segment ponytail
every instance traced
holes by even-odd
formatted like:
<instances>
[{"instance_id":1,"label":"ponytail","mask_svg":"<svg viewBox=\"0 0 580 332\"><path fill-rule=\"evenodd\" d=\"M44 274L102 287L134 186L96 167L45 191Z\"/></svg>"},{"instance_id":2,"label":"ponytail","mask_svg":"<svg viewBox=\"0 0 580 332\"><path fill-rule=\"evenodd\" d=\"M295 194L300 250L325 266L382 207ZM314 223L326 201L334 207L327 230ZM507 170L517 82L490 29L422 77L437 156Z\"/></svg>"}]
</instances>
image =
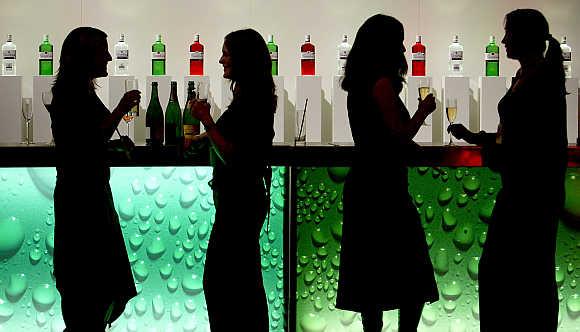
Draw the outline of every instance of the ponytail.
<instances>
[{"instance_id":1,"label":"ponytail","mask_svg":"<svg viewBox=\"0 0 580 332\"><path fill-rule=\"evenodd\" d=\"M563 56L560 44L552 35L548 35L547 39L548 43L548 46L545 57L546 62L551 72L555 74L558 80L560 86L563 93L566 94L565 85L565 75L563 65Z\"/></svg>"}]
</instances>

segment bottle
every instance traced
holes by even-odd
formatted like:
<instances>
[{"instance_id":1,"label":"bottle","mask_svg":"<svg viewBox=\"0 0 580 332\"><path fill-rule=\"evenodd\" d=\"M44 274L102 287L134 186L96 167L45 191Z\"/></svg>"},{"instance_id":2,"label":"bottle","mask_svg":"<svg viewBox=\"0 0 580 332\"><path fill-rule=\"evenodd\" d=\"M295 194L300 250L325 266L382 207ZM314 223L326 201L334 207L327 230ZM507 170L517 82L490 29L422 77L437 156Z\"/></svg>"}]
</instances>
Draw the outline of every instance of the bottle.
<instances>
[{"instance_id":1,"label":"bottle","mask_svg":"<svg viewBox=\"0 0 580 332\"><path fill-rule=\"evenodd\" d=\"M456 34L453 39L453 43L449 47L449 71L451 76L462 76L463 72L463 46L459 42L459 38Z\"/></svg>"},{"instance_id":2,"label":"bottle","mask_svg":"<svg viewBox=\"0 0 580 332\"><path fill-rule=\"evenodd\" d=\"M165 116L165 145L172 146L177 146L181 144L183 137L182 117L181 110L178 100L177 95L177 82L172 80L171 85L171 91L169 101L166 109Z\"/></svg>"},{"instance_id":3,"label":"bottle","mask_svg":"<svg viewBox=\"0 0 580 332\"><path fill-rule=\"evenodd\" d=\"M267 48L268 48L272 64L272 75L277 77L278 73L278 47L279 46L274 43L274 38L272 34L270 34L269 36L268 34L268 39Z\"/></svg>"},{"instance_id":4,"label":"bottle","mask_svg":"<svg viewBox=\"0 0 580 332\"><path fill-rule=\"evenodd\" d=\"M49 37L46 33L43 37L43 41L39 47L39 75L46 75L50 76L53 75L53 45L49 41Z\"/></svg>"},{"instance_id":5,"label":"bottle","mask_svg":"<svg viewBox=\"0 0 580 332\"><path fill-rule=\"evenodd\" d=\"M183 118L184 146L184 150L186 151L192 143L194 135L200 135L200 121L192 115L191 110L192 104L196 97L195 90L195 82L189 80L188 85L187 94L187 98L184 109L183 114Z\"/></svg>"},{"instance_id":6,"label":"bottle","mask_svg":"<svg viewBox=\"0 0 580 332\"><path fill-rule=\"evenodd\" d=\"M204 49L204 47L199 41L199 34L196 34L194 38L194 43L190 45L190 75L196 75L203 76Z\"/></svg>"},{"instance_id":7,"label":"bottle","mask_svg":"<svg viewBox=\"0 0 580 332\"><path fill-rule=\"evenodd\" d=\"M8 34L6 43L2 45L2 75L16 75L16 45L13 43L11 34Z\"/></svg>"},{"instance_id":8,"label":"bottle","mask_svg":"<svg viewBox=\"0 0 580 332\"><path fill-rule=\"evenodd\" d=\"M499 47L496 43L495 36L490 36L489 43L486 47L485 52L485 64L486 76L499 76Z\"/></svg>"},{"instance_id":9,"label":"bottle","mask_svg":"<svg viewBox=\"0 0 580 332\"><path fill-rule=\"evenodd\" d=\"M416 39L416 43L412 47L412 76L426 76L426 47L422 43L422 36L417 34Z\"/></svg>"},{"instance_id":10,"label":"bottle","mask_svg":"<svg viewBox=\"0 0 580 332\"><path fill-rule=\"evenodd\" d=\"M114 46L115 58L115 75L128 75L129 53L129 47L125 40L125 34L120 34L119 42Z\"/></svg>"},{"instance_id":11,"label":"bottle","mask_svg":"<svg viewBox=\"0 0 580 332\"><path fill-rule=\"evenodd\" d=\"M162 43L160 33L156 37L156 42L152 46L152 75L165 75L166 71L166 49L165 44Z\"/></svg>"},{"instance_id":12,"label":"bottle","mask_svg":"<svg viewBox=\"0 0 580 332\"><path fill-rule=\"evenodd\" d=\"M345 33L342 38L342 42L338 45L338 75L342 77L345 73L346 62L348 57L348 55L351 49L351 45L347 42L347 36Z\"/></svg>"},{"instance_id":13,"label":"bottle","mask_svg":"<svg viewBox=\"0 0 580 332\"><path fill-rule=\"evenodd\" d=\"M572 64L571 66L572 58L572 52L571 48L567 43L567 38L565 35L562 39L561 44L562 53L563 57L563 64L566 78L571 78L572 76Z\"/></svg>"},{"instance_id":14,"label":"bottle","mask_svg":"<svg viewBox=\"0 0 580 332\"><path fill-rule=\"evenodd\" d=\"M163 143L164 137L164 118L163 111L160 104L158 96L158 82L152 82L151 97L148 107L146 111L146 143L147 145L157 149L161 147Z\"/></svg>"},{"instance_id":15,"label":"bottle","mask_svg":"<svg viewBox=\"0 0 580 332\"><path fill-rule=\"evenodd\" d=\"M304 44L301 47L301 75L315 75L315 46L310 43L310 35L306 35Z\"/></svg>"}]
</instances>

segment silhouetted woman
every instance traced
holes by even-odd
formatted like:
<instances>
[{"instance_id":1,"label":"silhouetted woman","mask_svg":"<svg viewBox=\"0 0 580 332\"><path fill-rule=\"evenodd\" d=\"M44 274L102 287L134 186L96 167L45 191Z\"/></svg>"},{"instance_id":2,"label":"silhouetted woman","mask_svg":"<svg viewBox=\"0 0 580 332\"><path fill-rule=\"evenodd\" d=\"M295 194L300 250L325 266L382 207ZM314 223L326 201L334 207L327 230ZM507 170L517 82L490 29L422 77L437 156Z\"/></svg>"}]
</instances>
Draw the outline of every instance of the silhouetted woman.
<instances>
[{"instance_id":1,"label":"silhouetted woman","mask_svg":"<svg viewBox=\"0 0 580 332\"><path fill-rule=\"evenodd\" d=\"M114 206L109 180L110 173L105 153L107 143L122 117L141 98L138 90L126 93L117 107L111 114L95 94L95 78L107 76L107 63L111 61L105 33L95 28L81 27L70 32L62 46L59 71L52 88L53 98L49 107L52 123L52 131L56 150L57 180L54 193L55 215L55 226L54 273L57 288L61 296L61 308L67 332L88 331L104 331L106 325L121 315L128 300L137 295L122 233Z\"/></svg>"},{"instance_id":2,"label":"silhouetted woman","mask_svg":"<svg viewBox=\"0 0 580 332\"><path fill-rule=\"evenodd\" d=\"M468 142L483 145L484 161L493 169L500 172L503 187L497 196L479 266L480 318L482 331L556 331L558 318L558 299L555 278L555 260L558 217L564 201L564 181L567 159L565 84L562 53L558 41L550 35L547 21L539 11L531 9L518 9L507 14L505 18L505 36L502 41L506 48L508 58L518 60L521 66L516 75L509 90L499 103L498 108L500 122L497 133L473 133L460 125L452 125L449 129L453 135ZM545 56L546 42L550 43Z\"/></svg>"},{"instance_id":3,"label":"silhouetted woman","mask_svg":"<svg viewBox=\"0 0 580 332\"><path fill-rule=\"evenodd\" d=\"M342 88L348 92L347 106L351 129L355 144L355 159L345 182L343 196L343 230L337 299L336 308L361 312L364 331L381 331L383 310L399 309L399 332L415 331L425 302L433 302L439 298L424 232L419 217L408 193L407 161L416 146L412 140L427 116L436 109L434 98L431 94L422 102L412 119L399 96L402 89L407 68L403 45L404 31L402 24L392 16L376 15L367 20L358 31L347 61Z\"/></svg>"},{"instance_id":4,"label":"silhouetted woman","mask_svg":"<svg viewBox=\"0 0 580 332\"><path fill-rule=\"evenodd\" d=\"M277 99L271 72L271 61L264 39L253 29L234 31L225 37L220 60L224 70L223 77L232 80L233 100L217 122L212 121L208 103L196 102L192 112L204 125L212 146L215 161L212 184L216 214L207 252L204 276L204 288L211 331L269 331L268 311L261 273L259 237L269 206L265 179L269 177L266 161L270 152L274 135L273 122Z\"/></svg>"}]
</instances>

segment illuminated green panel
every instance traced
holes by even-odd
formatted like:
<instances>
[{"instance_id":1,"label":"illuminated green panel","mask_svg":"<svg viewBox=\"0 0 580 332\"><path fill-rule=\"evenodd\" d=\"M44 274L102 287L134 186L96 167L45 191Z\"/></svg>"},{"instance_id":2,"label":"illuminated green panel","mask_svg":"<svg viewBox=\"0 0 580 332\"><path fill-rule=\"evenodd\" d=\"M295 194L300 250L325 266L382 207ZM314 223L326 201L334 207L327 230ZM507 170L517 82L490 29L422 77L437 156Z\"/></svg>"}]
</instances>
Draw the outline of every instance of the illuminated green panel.
<instances>
[{"instance_id":1,"label":"illuminated green panel","mask_svg":"<svg viewBox=\"0 0 580 332\"><path fill-rule=\"evenodd\" d=\"M486 233L487 225L482 221L490 217L501 182L498 175L485 168L444 168L445 175L432 168L420 167L409 169L410 192L419 211L426 234L440 292L440 301L425 307L419 327L419 331L479 331L477 285L478 263ZM337 287L342 221L342 190L347 168L303 168L298 171L297 194L298 198L297 207L297 330L307 332L332 331L363 331L359 314L334 308ZM560 288L560 331L577 330L580 313L580 301L577 283L580 279L580 169L570 169L567 175L567 196L566 211L571 217L569 222L560 222L558 238L556 279ZM384 331L397 330L397 311L384 312ZM385 273L392 271L395 267L377 257L376 264L383 264ZM368 206L377 211L377 216L389 217L389 211L383 211L380 206ZM526 275L516 276L506 276L506 282L515 282ZM515 239L514 245L528 245L525 239ZM514 308L529 305L525 303L513 303ZM380 188L369 188L369 192L380 192Z\"/></svg>"},{"instance_id":2,"label":"illuminated green panel","mask_svg":"<svg viewBox=\"0 0 580 332\"><path fill-rule=\"evenodd\" d=\"M139 168L112 168L111 184L139 294L127 305L125 313L115 324L113 331L202 332L208 329L207 315L202 287L203 263L215 212L211 190L207 184L211 177L211 167L159 167ZM60 332L64 327L60 312L60 300L51 275L54 221L52 196L56 174L54 168L0 168L0 331L41 331ZM269 304L271 331L283 331L284 324L283 273L283 239L284 179L285 167L275 167L272 186L271 229L269 239L264 231L261 238L263 276ZM82 249L79 253L79 264L86 264L76 272L81 279L84 273L90 273L90 262L83 262ZM91 236L90 225L86 225L85 232L79 236ZM235 271L231 271L232 282L236 282ZM82 223L82 215L77 222Z\"/></svg>"}]
</instances>

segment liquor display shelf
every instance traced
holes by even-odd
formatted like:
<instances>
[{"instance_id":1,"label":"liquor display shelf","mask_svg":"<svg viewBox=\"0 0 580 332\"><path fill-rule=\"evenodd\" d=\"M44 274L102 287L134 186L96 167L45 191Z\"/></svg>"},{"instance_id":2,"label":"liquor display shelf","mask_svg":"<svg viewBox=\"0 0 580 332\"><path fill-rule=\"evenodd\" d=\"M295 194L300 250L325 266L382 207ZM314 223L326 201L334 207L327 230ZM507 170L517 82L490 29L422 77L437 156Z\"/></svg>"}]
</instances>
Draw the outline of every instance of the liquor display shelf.
<instances>
[{"instance_id":1,"label":"liquor display shelf","mask_svg":"<svg viewBox=\"0 0 580 332\"><path fill-rule=\"evenodd\" d=\"M289 145L275 144L268 164L276 166L346 166L350 165L354 152L354 146L347 144L335 145L337 144L303 143L297 146ZM474 167L482 166L481 148L477 146L459 143L454 146L437 145L422 143L419 147L420 152L411 157L410 166L439 166L457 167L461 166ZM199 166L210 165L207 157L197 157L187 158L179 157L175 149L165 147L155 152L146 146L137 146L130 159L123 153L117 152L110 152L110 166ZM54 147L46 144L0 144L0 167L46 167L55 166L55 152ZM568 145L568 167L580 167L580 146ZM535 156L530 155L528 160L521 161L533 165ZM377 161L388 157L377 154Z\"/></svg>"}]
</instances>

